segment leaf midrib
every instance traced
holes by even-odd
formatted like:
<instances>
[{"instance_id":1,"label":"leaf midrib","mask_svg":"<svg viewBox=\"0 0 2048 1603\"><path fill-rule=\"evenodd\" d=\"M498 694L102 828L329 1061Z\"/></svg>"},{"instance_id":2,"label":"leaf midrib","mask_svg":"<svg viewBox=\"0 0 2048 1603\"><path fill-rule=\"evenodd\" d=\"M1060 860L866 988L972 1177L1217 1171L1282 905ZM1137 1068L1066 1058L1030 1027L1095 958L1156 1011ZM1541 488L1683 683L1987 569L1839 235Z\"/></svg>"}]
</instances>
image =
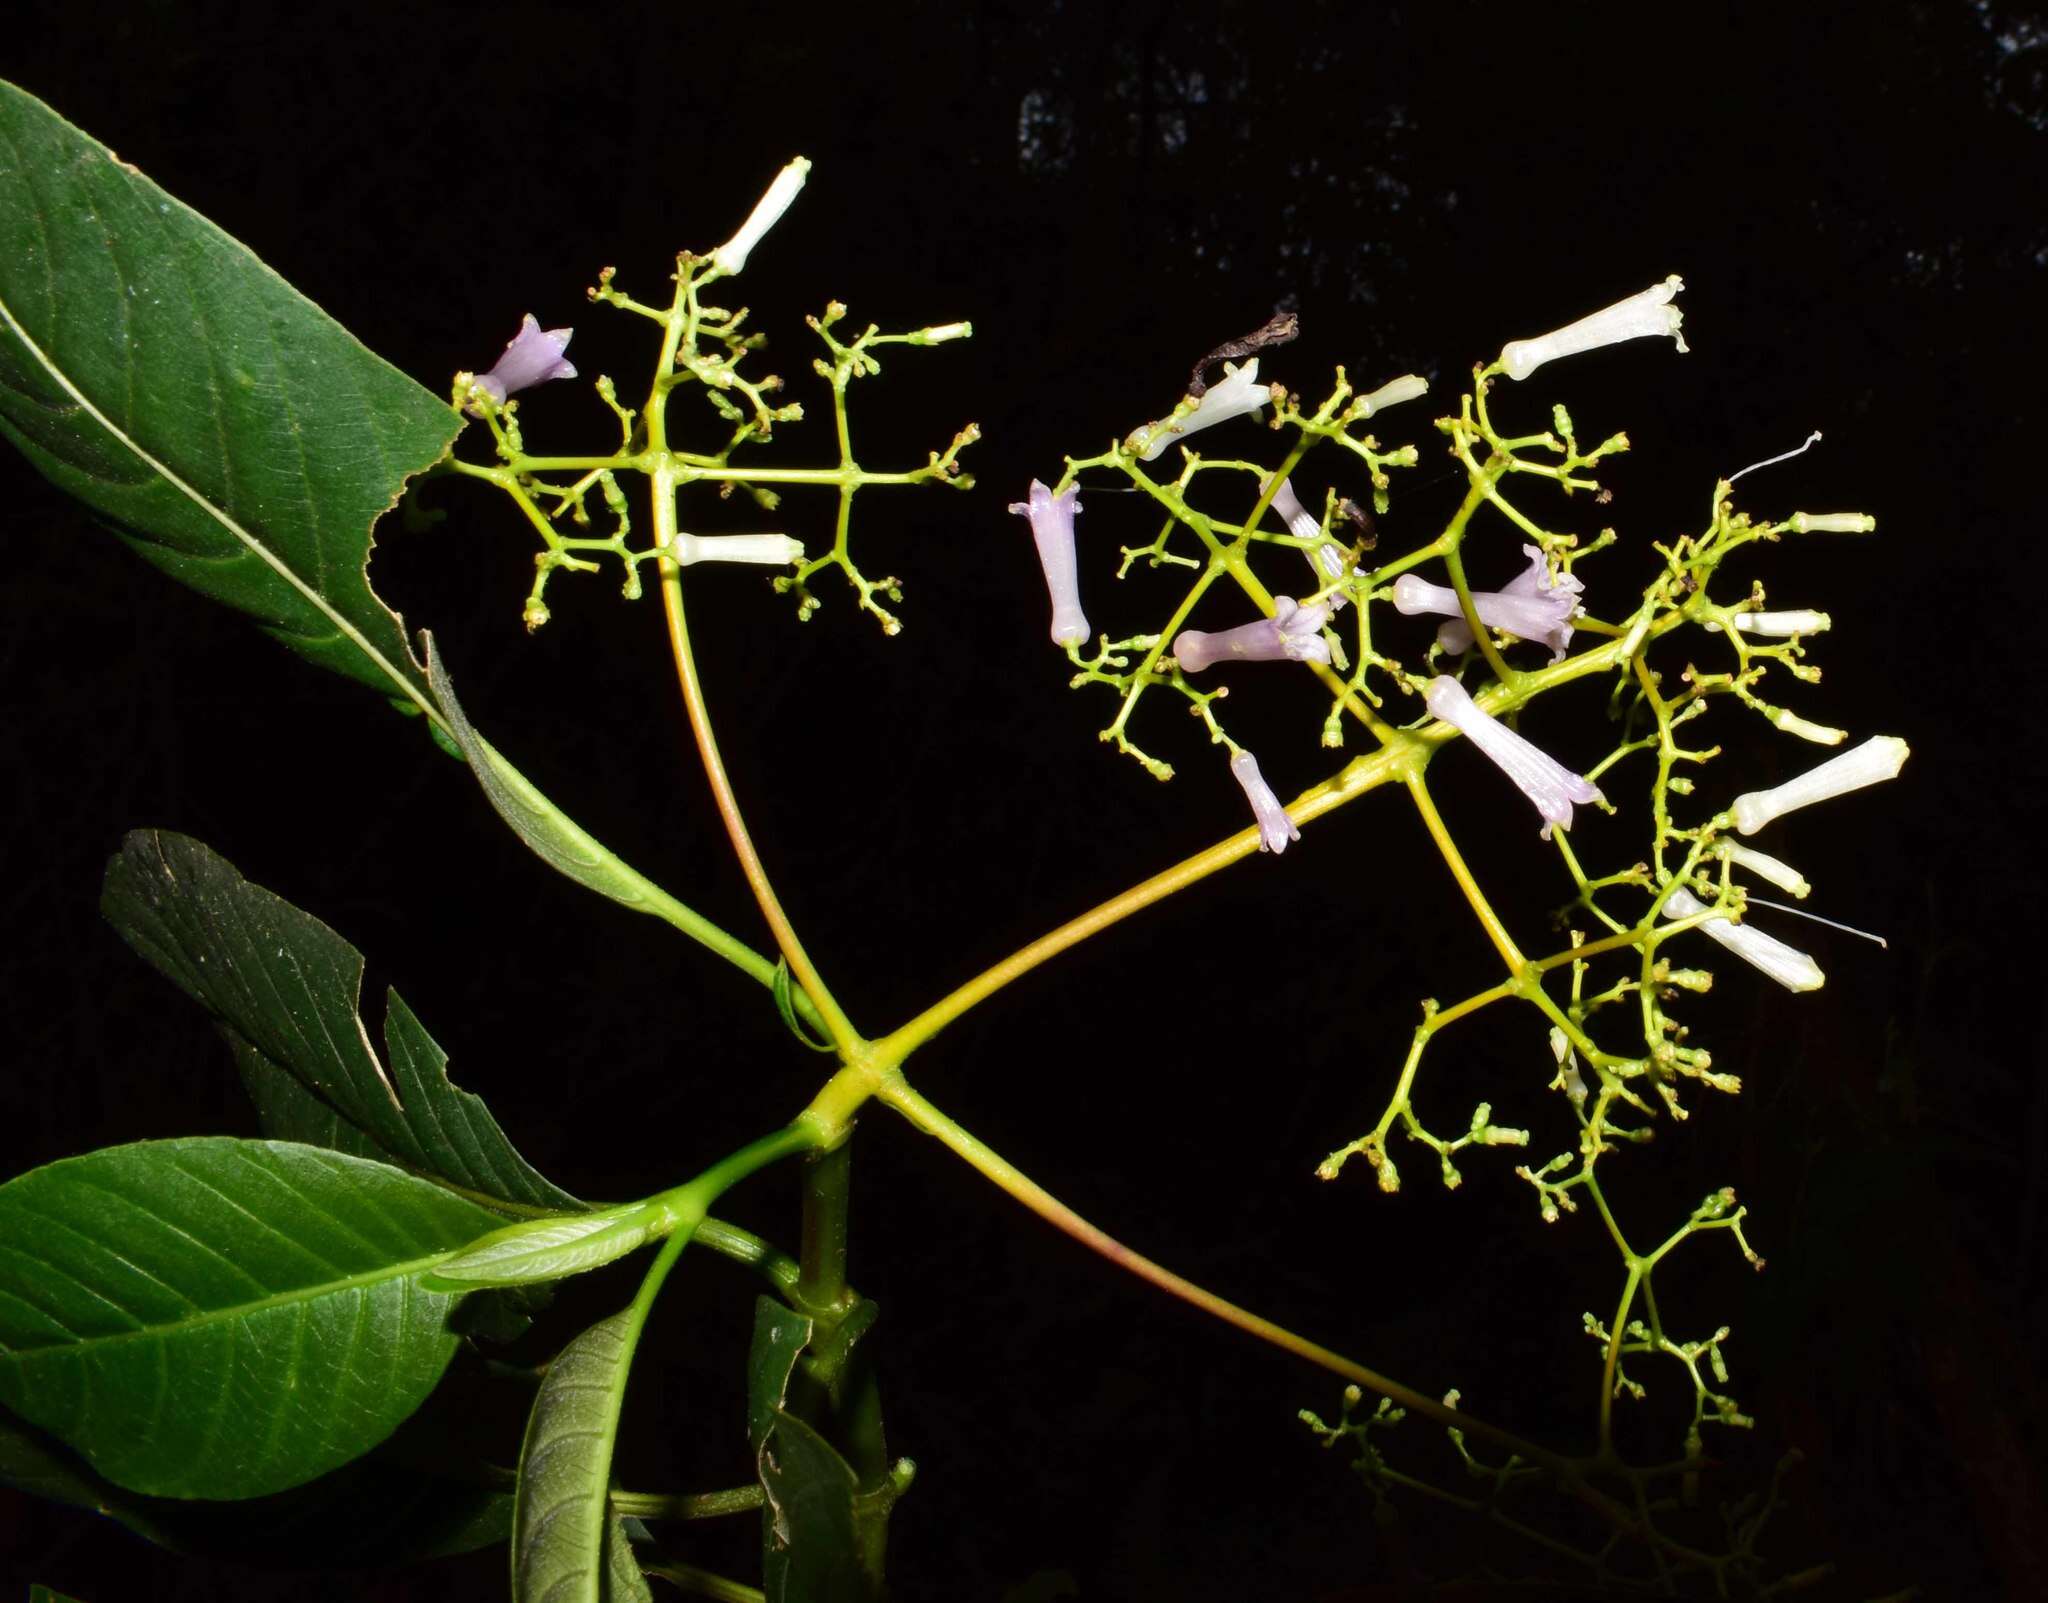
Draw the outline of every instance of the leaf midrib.
<instances>
[{"instance_id":1,"label":"leaf midrib","mask_svg":"<svg viewBox=\"0 0 2048 1603\"><path fill-rule=\"evenodd\" d=\"M20 1360L46 1353L105 1347L143 1338L161 1339L281 1307L338 1295L372 1284L412 1278L462 1249L449 1249L314 1285L273 1293L266 1297L165 1322L140 1326L134 1330L91 1336L34 1347L0 1347L0 1360ZM432 1291L423 1286L418 1289L425 1297L449 1295ZM86 1285L73 1276L75 1284Z\"/></svg>"}]
</instances>

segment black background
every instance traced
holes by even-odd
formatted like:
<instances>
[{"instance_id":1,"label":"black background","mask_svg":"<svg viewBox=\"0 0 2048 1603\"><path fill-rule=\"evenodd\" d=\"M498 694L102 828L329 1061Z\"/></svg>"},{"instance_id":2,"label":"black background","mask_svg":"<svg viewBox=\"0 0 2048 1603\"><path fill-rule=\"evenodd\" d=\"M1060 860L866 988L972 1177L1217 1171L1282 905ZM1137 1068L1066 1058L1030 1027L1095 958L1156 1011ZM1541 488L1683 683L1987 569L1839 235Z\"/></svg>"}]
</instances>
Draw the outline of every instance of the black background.
<instances>
[{"instance_id":1,"label":"black background","mask_svg":"<svg viewBox=\"0 0 2048 1603\"><path fill-rule=\"evenodd\" d=\"M1889 934L1889 951L1780 919L1830 974L1821 994L1790 999L1734 965L1685 1015L1748 1089L1613 1164L1619 1204L1645 1237L1723 1182L1752 1204L1762 1278L1714 1241L1691 1248L1658 1282L1675 1326L1732 1325L1733 1391L1760 1419L1742 1467L1803 1447L1775 1550L1786 1566L1837 1560L1842 1595L2039 1596L2048 1579L2038 1535L2048 1098L2041 1082L2038 329L2048 277L2048 22L2023 6L1543 8L1137 4L849 8L841 15L513 6L278 22L228 4L22 7L0 67L250 246L368 344L430 387L491 360L522 312L577 326L574 360L638 390L649 354L639 328L582 301L599 265L651 300L676 248L715 245L791 153L817 162L809 188L740 281L796 396L818 401L801 315L835 296L888 327L972 318L973 342L893 355L852 401L864 461L906 466L975 418L977 490L864 493L855 551L905 581L904 634L886 641L828 575L809 625L744 572L692 576L701 658L734 777L786 902L858 1023L879 1031L1055 923L1241 825L1241 797L1192 722L1148 708L1138 737L1182 770L1163 787L1093 739L1111 703L1065 690L1026 533L1004 503L1170 404L1195 357L1294 298L1305 332L1266 372L1313 393L1339 361L1365 386L1419 370L1447 403L1471 359L1681 271L1691 356L1648 342L1555 369L1500 404L1535 427L1561 397L1590 437L1625 426L1637 448L1608 474L1623 548L1587 568L1594 611L1648 573L1648 542L1699 524L1715 477L1825 430L1824 445L1741 486L1757 510L1867 508L1881 531L1761 552L1773 603L1828 608L1824 684L1780 691L1809 716L1913 743L1899 783L1778 826L1822 913ZM540 871L417 728L162 579L11 461L4 538L5 1172L103 1143L254 1127L211 1028L96 919L99 871L130 826L186 830L352 938L405 994L533 1161L581 1194L620 1197L670 1183L799 1107L817 1070L747 983L678 940ZM1597 1380L1578 1312L1611 1307L1619 1275L1589 1217L1543 1226L1507 1155L1475 1155L1450 1195L1412 1147L1398 1198L1311 1170L1378 1112L1422 997L1478 990L1493 962L1404 803L1387 793L1115 930L987 1003L913 1065L934 1101L1133 1247L1360 1359L1561 1447L1583 1446ZM1066 1242L885 1114L858 1141L855 1282L876 1299L892 1441L923 1473L895 1519L895 1577L906 1598L998 1598L1036 1572L1067 1572L1084 1599L1363 1597L1474 1558L1475 1527L1413 1511L1403 1544L1376 1535L1357 1482L1293 1418L1335 1406L1336 1383L1156 1296ZM693 765L652 601L623 604L612 579L557 579L550 627L522 634L528 539L506 508L454 487L433 533L383 532L374 578L412 623L436 629L475 721L585 826L715 919L762 941ZM632 1395L623 1472L637 1485L744 1479L737 1383L752 1290L710 1259L673 1280ZM161 1558L89 1516L5 1503L7 1569L89 1598L492 1596L494 1554L411 1575L305 1579ZM1484 1096L1547 1155L1570 1138L1531 1022L1506 1016L1440 1038L1418 1100L1440 1130ZM1535 946L1562 882L1499 776L1452 751L1437 790L1510 924ZM1279 677L1246 683L1225 711L1284 795L1323 776L1317 700ZM1119 634L1158 626L1158 587L1111 588L1112 549L1153 532L1125 497L1096 496L1081 521L1090 615ZM1399 482L1382 549L1426 539L1457 497L1421 405L1389 416L1426 462ZM1813 752L1720 710L1712 798L1795 772ZM600 445L609 424L583 388L559 384L527 401L528 440ZM1531 728L1571 761L1598 755L1599 688L1548 701ZM1589 859L1618 868L1645 849L1640 807L1580 832ZM732 1200L735 1217L788 1240L793 1203L773 1176ZM564 1298L558 1336L626 1299L625 1270ZM821 544L831 502L796 492L783 526ZM818 421L778 437L782 462L827 455ZM1495 524L1474 579L1512 572L1511 536ZM750 1532L725 1530L697 1551L740 1567ZM1410 1463L1435 1466L1438 1444L1411 1423Z\"/></svg>"}]
</instances>

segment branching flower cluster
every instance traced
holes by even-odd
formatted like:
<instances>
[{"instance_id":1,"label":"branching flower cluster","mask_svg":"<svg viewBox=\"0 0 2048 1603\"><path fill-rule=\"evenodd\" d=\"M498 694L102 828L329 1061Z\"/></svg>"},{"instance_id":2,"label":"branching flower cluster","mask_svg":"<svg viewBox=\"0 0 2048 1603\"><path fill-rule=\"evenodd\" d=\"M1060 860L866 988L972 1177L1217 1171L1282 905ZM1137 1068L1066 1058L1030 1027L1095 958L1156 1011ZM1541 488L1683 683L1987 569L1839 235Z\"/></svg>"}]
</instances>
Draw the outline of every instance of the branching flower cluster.
<instances>
[{"instance_id":1,"label":"branching flower cluster","mask_svg":"<svg viewBox=\"0 0 2048 1603\"><path fill-rule=\"evenodd\" d=\"M601 374L593 385L620 428L617 451L604 456L536 455L526 451L513 395L554 379L578 376L564 356L573 329L541 330L531 313L496 365L484 374L457 373L452 399L489 427L498 461L490 466L454 459L452 470L492 483L509 495L543 543L523 618L530 632L549 621L545 590L556 570L596 571L605 553L623 563L625 598L642 595L641 564L664 559L683 567L705 562L734 562L794 570L774 577L775 588L796 598L799 618L808 619L820 604L809 583L828 568L838 568L886 633L898 633L901 621L879 601L901 602L900 582L891 575L871 580L856 566L849 544L853 497L865 486L935 482L970 489L974 480L960 471L958 454L980 436L971 422L920 468L891 472L868 471L853 456L847 420L847 391L853 380L880 372L876 350L889 345L931 346L971 336L971 325L961 321L888 335L873 324L848 340L839 331L848 309L836 300L806 322L827 349L812 367L830 387L839 458L830 467L770 467L753 461L753 449L771 444L776 426L804 420L801 402L778 402L784 380L772 373L750 378L740 366L766 343L765 333L745 330L748 308L726 309L702 298L711 285L742 273L753 249L795 201L810 167L801 157L784 168L736 235L707 255L679 254L668 307L643 304L614 287L614 268L603 268L589 300L649 319L664 331L661 359L649 396L638 410L621 404L613 380ZM778 511L781 485L821 485L838 491L837 516L830 548L807 558L805 544L781 531L692 532L676 524L675 495L693 484L713 484L728 502L737 488L760 514ZM711 449L691 450L670 442L667 403L673 392L695 385L725 437ZM628 500L617 479L630 471L654 481L655 539L635 548ZM609 535L591 534L593 491L612 527Z\"/></svg>"},{"instance_id":2,"label":"branching flower cluster","mask_svg":"<svg viewBox=\"0 0 2048 1603\"><path fill-rule=\"evenodd\" d=\"M1549 1222L1591 1203L1620 1258L1623 1284L1610 1318L1585 1317L1600 1352L1597 1451L1582 1463L1587 1475L1635 1485L1627 1501L1644 1508L1659 1482L1678 1483L1689 1505L1706 1461L1702 1427L1750 1424L1726 1388L1725 1328L1692 1340L1665 1329L1653 1287L1656 1268L1691 1236L1724 1231L1759 1270L1732 1191L1717 1192L1656 1247L1639 1250L1602 1193L1602 1161L1685 1116L1688 1090L1740 1091L1673 1009L1680 997L1710 988L1698 936L1794 992L1824 983L1814 958L1752 923L1753 884L1808 895L1797 869L1743 842L1780 815L1896 775L1908 752L1904 741L1880 734L1773 789L1745 791L1704 771L1722 748L1690 743L1691 730L1719 699L1800 741L1832 747L1847 737L1775 701L1771 680L1816 681L1805 642L1830 626L1824 611L1770 609L1761 583L1731 574L1738 558L1787 536L1870 533L1867 514L1799 512L1762 520L1735 506L1732 477L1717 484L1703 528L1651 548L1659 565L1640 593L1602 582L1595 555L1623 547L1622 536L1544 511L1532 491L1561 493L1569 510L1610 501L1594 471L1630 445L1622 432L1585 447L1562 405L1540 431L1501 428L1490 409L1499 378L1526 381L1549 361L1628 340L1667 336L1683 351L1677 276L1553 333L1509 343L1435 425L1468 489L1447 522L1394 554L1384 548L1392 470L1418 464L1419 445L1381 443L1379 413L1424 392L1412 376L1360 397L1341 368L1326 398L1313 408L1251 362L1098 455L1073 458L1053 490L1037 485L1028 512L1045 548L1043 504L1065 508L1067 539L1048 574L1057 606L1080 616L1071 513L1097 480L1140 493L1160 517L1148 542L1121 547L1120 579L1136 561L1190 570L1182 596L1149 630L1054 636L1074 665L1073 686L1105 686L1118 703L1101 736L1163 780L1174 768L1133 741L1134 715L1161 694L1185 701L1246 791L1256 819L1245 841L1278 853L1313 819L1382 785L1401 784L1502 963L1503 978L1448 1006L1429 1000L1380 1116L1319 1166L1326 1180L1361 1158L1386 1192L1400 1188L1394 1133L1433 1151L1447 1187L1461 1183L1454 1154L1471 1147L1526 1147L1544 1116L1533 1091L1560 1091L1574 1137L1565 1152L1516 1167ZM1480 888L1431 798L1432 765L1461 735L1534 805L1570 898L1557 915L1568 943L1543 956L1526 955ZM1463 1132L1446 1138L1421 1122L1414 1101L1425 1051L1445 1027L1503 1000L1534 1008L1529 1080L1495 1093L1524 1116L1507 1127L1481 1102ZM1293 673L1322 699L1321 744L1337 748L1359 726L1374 746L1283 807L1216 708L1236 673ZM1683 1371L1690 1405L1670 1459L1626 1466L1614 1444L1613 1403L1647 1390L1630 1368L1657 1357ZM1585 680L1607 688L1607 752L1575 769L1527 739L1514 727L1534 701ZM1576 807L1643 820L1647 858L1603 874L1588 871L1570 841ZM1318 517L1293 486L1305 457L1332 444L1371 493L1377 525L1331 488ZM1391 1471L1368 1435L1395 1422L1398 1409L1352 1420L1353 1394L1338 1427L1310 1421L1325 1441L1352 1439L1374 1496L1413 1480ZM1687 1546L1644 1515L1631 1528L1657 1559L1714 1571L1753 1561L1753 1532L1716 1554ZM1519 550L1525 568L1495 591L1467 579L1468 546L1482 568L1498 567L1503 539ZM1190 435L1232 423L1245 457L1198 455ZM1426 644L1408 644L1389 613L1442 620ZM1263 412L1280 448L1253 461L1251 415ZM1531 1470L1472 1468L1493 1478L1488 1507ZM1611 1578L1615 1554L1604 1545L1583 1557ZM1556 726L1583 753L1582 720Z\"/></svg>"}]
</instances>

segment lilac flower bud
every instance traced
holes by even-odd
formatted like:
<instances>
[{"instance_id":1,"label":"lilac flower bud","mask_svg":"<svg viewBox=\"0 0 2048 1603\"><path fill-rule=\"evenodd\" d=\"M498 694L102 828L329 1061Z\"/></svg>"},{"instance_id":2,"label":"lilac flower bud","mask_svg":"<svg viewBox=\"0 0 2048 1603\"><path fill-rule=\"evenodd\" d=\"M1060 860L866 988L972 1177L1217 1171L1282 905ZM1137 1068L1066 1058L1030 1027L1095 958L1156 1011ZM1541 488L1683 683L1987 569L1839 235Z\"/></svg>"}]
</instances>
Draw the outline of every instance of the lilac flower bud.
<instances>
[{"instance_id":1,"label":"lilac flower bud","mask_svg":"<svg viewBox=\"0 0 2048 1603\"><path fill-rule=\"evenodd\" d=\"M1730 809L1738 832L1751 835L1784 813L1895 777L1909 754L1907 742L1897 737L1873 737L1862 744L1773 789L1740 795Z\"/></svg>"},{"instance_id":2,"label":"lilac flower bud","mask_svg":"<svg viewBox=\"0 0 2048 1603\"><path fill-rule=\"evenodd\" d=\"M1172 654L1184 672L1199 672L1220 660L1313 662L1328 666L1332 659L1328 643L1320 635L1331 608L1324 602L1302 607L1290 597L1275 597L1275 615L1219 632L1184 630L1174 640Z\"/></svg>"},{"instance_id":3,"label":"lilac flower bud","mask_svg":"<svg viewBox=\"0 0 2048 1603\"><path fill-rule=\"evenodd\" d=\"M573 327L542 331L531 313L525 315L520 329L491 370L475 378L476 387L486 392L497 406L502 406L509 396L553 379L577 377L577 369L562 356L573 334Z\"/></svg>"},{"instance_id":4,"label":"lilac flower bud","mask_svg":"<svg viewBox=\"0 0 2048 1603\"><path fill-rule=\"evenodd\" d=\"M1567 651L1583 583L1568 572L1550 576L1543 553L1535 546L1522 547L1530 566L1498 592L1473 592L1474 607L1483 623L1522 639L1550 644L1553 662L1562 658ZM1438 643L1445 651L1462 652L1474 643L1454 590L1429 583L1412 574L1403 574L1392 587L1395 609L1407 615L1427 613L1448 615L1438 634Z\"/></svg>"},{"instance_id":5,"label":"lilac flower bud","mask_svg":"<svg viewBox=\"0 0 2048 1603\"><path fill-rule=\"evenodd\" d=\"M1460 731L1511 778L1547 821L1540 835L1548 840L1552 826L1571 828L1574 805L1605 800L1598 786L1564 767L1483 710L1454 678L1439 675L1424 689L1424 701L1432 715Z\"/></svg>"},{"instance_id":6,"label":"lilac flower bud","mask_svg":"<svg viewBox=\"0 0 2048 1603\"><path fill-rule=\"evenodd\" d=\"M1058 645L1079 645L1089 638L1091 629L1079 603L1073 518L1080 510L1077 487L1070 487L1056 497L1041 481L1031 481L1028 502L1009 504L1009 512L1028 517L1052 604L1051 640Z\"/></svg>"},{"instance_id":7,"label":"lilac flower bud","mask_svg":"<svg viewBox=\"0 0 2048 1603\"><path fill-rule=\"evenodd\" d=\"M1498 364L1513 380L1522 381L1548 361L1636 338L1650 336L1671 336L1680 352L1688 351L1681 332L1682 312L1668 303L1685 287L1676 274L1661 283L1543 336L1510 342L1503 348Z\"/></svg>"},{"instance_id":8,"label":"lilac flower bud","mask_svg":"<svg viewBox=\"0 0 2048 1603\"><path fill-rule=\"evenodd\" d=\"M1230 770L1243 789L1254 813L1261 835L1261 850L1281 854L1290 842L1300 838L1299 831L1261 775L1255 756L1249 750L1241 750L1230 760Z\"/></svg>"},{"instance_id":9,"label":"lilac flower bud","mask_svg":"<svg viewBox=\"0 0 2048 1603\"><path fill-rule=\"evenodd\" d=\"M1125 443L1143 461L1155 461L1171 443L1184 436L1265 407L1270 398L1270 387L1256 383L1259 362L1255 356L1240 368L1226 367L1226 378L1205 392L1190 411L1145 425L1129 437Z\"/></svg>"},{"instance_id":10,"label":"lilac flower bud","mask_svg":"<svg viewBox=\"0 0 2048 1603\"><path fill-rule=\"evenodd\" d=\"M806 158L796 157L780 171L738 232L714 252L713 260L718 269L730 276L743 271L752 250L789 208L804 185L811 164Z\"/></svg>"},{"instance_id":11,"label":"lilac flower bud","mask_svg":"<svg viewBox=\"0 0 2048 1603\"><path fill-rule=\"evenodd\" d=\"M1716 920L1696 926L1705 935L1794 993L1815 990L1824 985L1824 975L1812 957L1753 927ZM1664 916L1675 919L1693 917L1708 911L1707 907L1683 887L1674 890L1664 903Z\"/></svg>"}]
</instances>

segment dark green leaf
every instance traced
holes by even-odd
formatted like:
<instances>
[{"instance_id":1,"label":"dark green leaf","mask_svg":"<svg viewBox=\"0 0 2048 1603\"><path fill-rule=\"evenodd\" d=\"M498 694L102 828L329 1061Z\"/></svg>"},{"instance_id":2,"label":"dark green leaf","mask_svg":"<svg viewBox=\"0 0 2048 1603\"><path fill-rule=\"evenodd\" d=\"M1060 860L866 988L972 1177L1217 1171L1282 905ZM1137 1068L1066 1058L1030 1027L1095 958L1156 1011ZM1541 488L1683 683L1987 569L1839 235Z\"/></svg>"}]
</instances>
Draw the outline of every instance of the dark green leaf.
<instances>
[{"instance_id":1,"label":"dark green leaf","mask_svg":"<svg viewBox=\"0 0 2048 1603\"><path fill-rule=\"evenodd\" d=\"M764 1512L764 1590L770 1603L869 1603L880 1594L875 1578L865 1574L856 1537L860 1492L856 1472L818 1432L796 1416L778 1411L766 1443L758 1453L759 1475L768 1500Z\"/></svg>"},{"instance_id":2,"label":"dark green leaf","mask_svg":"<svg viewBox=\"0 0 2048 1603\"><path fill-rule=\"evenodd\" d=\"M498 1230L436 1266L425 1282L437 1289L458 1291L486 1287L507 1287L565 1278L607 1264L639 1248L658 1229L670 1224L673 1216L659 1204L635 1204L603 1212L523 1222Z\"/></svg>"},{"instance_id":3,"label":"dark green leaf","mask_svg":"<svg viewBox=\"0 0 2048 1603\"><path fill-rule=\"evenodd\" d=\"M512 1603L636 1603L650 1595L629 1555L622 1556L625 1538L609 1508L610 1468L620 1409L638 1332L638 1320L630 1309L592 1326L568 1344L549 1366L535 1400L523 1445L515 1504L512 1561Z\"/></svg>"},{"instance_id":4,"label":"dark green leaf","mask_svg":"<svg viewBox=\"0 0 2048 1603\"><path fill-rule=\"evenodd\" d=\"M233 1502L156 1498L129 1491L98 1475L75 1453L6 1414L0 1412L0 1484L69 1505L103 1513L161 1548L260 1566L299 1569L380 1566L468 1551L507 1539L513 1502L508 1471L502 1487L433 1471L394 1451L395 1440L305 1485L267 1497ZM435 1406L439 1394L403 1430L410 1433Z\"/></svg>"},{"instance_id":5,"label":"dark green leaf","mask_svg":"<svg viewBox=\"0 0 2048 1603\"><path fill-rule=\"evenodd\" d=\"M28 1603L81 1603L79 1600L40 1584L31 1584Z\"/></svg>"},{"instance_id":6,"label":"dark green leaf","mask_svg":"<svg viewBox=\"0 0 2048 1603\"><path fill-rule=\"evenodd\" d=\"M748 1442L757 1455L786 1400L799 1357L811 1339L815 1323L809 1318L768 1296L757 1297L755 1325L748 1358Z\"/></svg>"},{"instance_id":7,"label":"dark green leaf","mask_svg":"<svg viewBox=\"0 0 2048 1603\"><path fill-rule=\"evenodd\" d=\"M251 616L295 650L325 667L430 709L424 673L407 648L402 622L370 590L367 575L373 521L394 505L405 482L441 458L460 426L450 406L369 351L250 252L25 91L0 83L0 428L54 484L90 505L143 555L182 582Z\"/></svg>"},{"instance_id":8,"label":"dark green leaf","mask_svg":"<svg viewBox=\"0 0 2048 1603\"><path fill-rule=\"evenodd\" d=\"M120 1147L60 1161L0 1185L0 1402L74 1446L108 1479L135 1490L168 1497L248 1498L298 1485L359 1455L389 1435L434 1388L457 1343L447 1324L453 1298L421 1288L418 1274L495 1224L491 1214L444 1189L387 1166L297 1144L189 1137Z\"/></svg>"},{"instance_id":9,"label":"dark green leaf","mask_svg":"<svg viewBox=\"0 0 2048 1603\"><path fill-rule=\"evenodd\" d=\"M233 866L194 839L162 831L131 832L107 871L101 909L127 941L166 976L209 1009L229 1032L243 1073L269 1133L387 1162L450 1185L487 1205L501 1201L528 1210L575 1210L583 1205L540 1176L514 1149L479 1097L451 1086L444 1054L394 989L386 991L383 1035L389 1067L380 1062L359 1011L364 965L362 954L324 923L243 878Z\"/></svg>"}]
</instances>

